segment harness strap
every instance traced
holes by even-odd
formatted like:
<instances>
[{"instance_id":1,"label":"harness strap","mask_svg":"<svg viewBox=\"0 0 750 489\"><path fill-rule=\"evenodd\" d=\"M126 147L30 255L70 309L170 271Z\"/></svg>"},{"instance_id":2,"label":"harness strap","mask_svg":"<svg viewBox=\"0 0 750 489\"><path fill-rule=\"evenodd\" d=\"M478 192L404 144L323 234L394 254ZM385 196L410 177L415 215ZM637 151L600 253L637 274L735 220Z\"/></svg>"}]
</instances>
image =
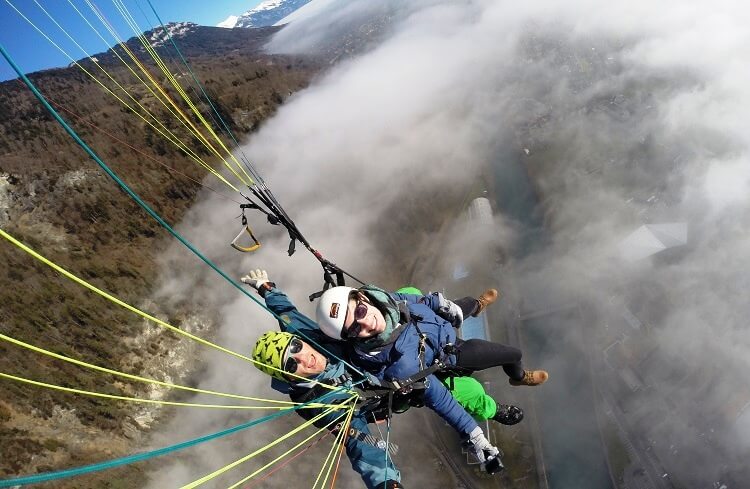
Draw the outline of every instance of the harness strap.
<instances>
[{"instance_id":1,"label":"harness strap","mask_svg":"<svg viewBox=\"0 0 750 489\"><path fill-rule=\"evenodd\" d=\"M417 382L422 380L436 372L445 368L445 365L442 361L438 360L430 366L420 371L413 375L403 379L398 379L388 382L383 382L385 385L390 384L390 387L394 390L398 390L402 391L410 387L415 388Z\"/></svg>"},{"instance_id":2,"label":"harness strap","mask_svg":"<svg viewBox=\"0 0 750 489\"><path fill-rule=\"evenodd\" d=\"M349 427L347 434L350 438L357 440L384 451L388 446L388 451L391 455L395 455L399 450L399 446L394 443L386 443L386 441L374 435L363 432L353 427ZM341 424L337 424L331 431L335 436L339 433L341 428Z\"/></svg>"},{"instance_id":3,"label":"harness strap","mask_svg":"<svg viewBox=\"0 0 750 489\"><path fill-rule=\"evenodd\" d=\"M385 400L387 404L387 418L392 417L393 397L396 392L407 397L414 391L425 391L429 384L424 380L429 376L438 372L449 370L449 366L444 359L449 355L455 354L455 345L446 345L446 349L437 349L429 337L420 330L418 323L421 317L410 312L405 302L399 301L398 305L402 320L414 326L419 336L418 354L420 370L413 375L402 379L395 379L390 381L382 380L377 381L376 388L366 390L374 394L363 399L364 403L363 408L376 410ZM425 367L425 353L428 344L438 356L429 367ZM424 405L418 400L411 405L420 407ZM412 396L409 403L415 400Z\"/></svg>"},{"instance_id":4,"label":"harness strap","mask_svg":"<svg viewBox=\"0 0 750 489\"><path fill-rule=\"evenodd\" d=\"M306 402L319 396L322 388L318 386L309 387L305 386L300 386L297 384L290 384L290 390L294 393L296 387L301 387L306 390L301 394L295 393L293 400L296 402ZM351 381L350 375L345 373L340 376L323 380L319 383L337 387L342 386Z\"/></svg>"}]
</instances>

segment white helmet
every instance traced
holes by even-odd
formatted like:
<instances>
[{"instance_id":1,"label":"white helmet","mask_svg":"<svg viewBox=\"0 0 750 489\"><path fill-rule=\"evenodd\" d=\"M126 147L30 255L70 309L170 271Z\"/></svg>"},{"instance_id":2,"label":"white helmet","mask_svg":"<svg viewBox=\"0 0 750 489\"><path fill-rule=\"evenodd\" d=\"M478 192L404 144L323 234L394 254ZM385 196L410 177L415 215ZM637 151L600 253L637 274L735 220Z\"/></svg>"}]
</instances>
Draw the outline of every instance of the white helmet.
<instances>
[{"instance_id":1,"label":"white helmet","mask_svg":"<svg viewBox=\"0 0 750 489\"><path fill-rule=\"evenodd\" d=\"M348 304L350 293L357 290L353 288L344 286L337 286L326 290L321 296L316 309L316 316L318 325L322 332L328 336L335 339L342 339L342 332L347 313Z\"/></svg>"}]
</instances>

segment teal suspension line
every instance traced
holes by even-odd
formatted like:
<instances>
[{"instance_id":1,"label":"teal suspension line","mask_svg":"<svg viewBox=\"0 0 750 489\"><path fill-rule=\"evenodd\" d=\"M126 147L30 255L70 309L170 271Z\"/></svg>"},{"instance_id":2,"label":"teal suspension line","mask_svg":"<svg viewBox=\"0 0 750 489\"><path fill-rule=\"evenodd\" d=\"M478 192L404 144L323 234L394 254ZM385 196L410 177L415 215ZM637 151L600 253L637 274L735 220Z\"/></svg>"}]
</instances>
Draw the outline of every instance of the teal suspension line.
<instances>
[{"instance_id":1,"label":"teal suspension line","mask_svg":"<svg viewBox=\"0 0 750 489\"><path fill-rule=\"evenodd\" d=\"M192 78L201 91L203 95L223 126L225 130L232 140L237 148L242 152L244 158L247 160L247 158L242 151L239 144L231 130L228 126L204 89L203 85L200 82L181 52L168 29L167 29L155 8L150 0L147 0L148 4L162 28L167 35L170 41L182 62L190 73Z\"/></svg>"},{"instance_id":2,"label":"teal suspension line","mask_svg":"<svg viewBox=\"0 0 750 489\"><path fill-rule=\"evenodd\" d=\"M0 488L6 488L34 484L62 479L96 472L147 460L182 450L238 432L280 417L302 408L311 403L324 402L327 398L346 389L340 388L301 405L285 409L276 413L211 434L166 447L147 452L132 455L95 464L64 470L11 479L0 479Z\"/></svg>"},{"instance_id":3,"label":"teal suspension line","mask_svg":"<svg viewBox=\"0 0 750 489\"><path fill-rule=\"evenodd\" d=\"M231 284L245 295L261 306L268 310L262 303L250 294L241 286L215 265L211 260L206 257L181 235L177 232L149 206L123 181L111 170L108 166L80 137L57 112L35 86L18 67L2 44L0 44L0 52L35 96L65 130L84 150L120 187L130 197L164 228L204 262Z\"/></svg>"},{"instance_id":4,"label":"teal suspension line","mask_svg":"<svg viewBox=\"0 0 750 489\"><path fill-rule=\"evenodd\" d=\"M39 101L66 131L100 167L103 171L115 181L126 194L130 197L154 219L174 237L228 282L253 301L281 321L280 317L263 304L204 255L180 234L176 231L147 204L123 181L113 171L82 139L67 123L49 103L14 61L4 46L0 43L0 53L6 60ZM301 332L296 332L327 354L346 365L361 376L365 376L360 370L332 353Z\"/></svg>"}]
</instances>

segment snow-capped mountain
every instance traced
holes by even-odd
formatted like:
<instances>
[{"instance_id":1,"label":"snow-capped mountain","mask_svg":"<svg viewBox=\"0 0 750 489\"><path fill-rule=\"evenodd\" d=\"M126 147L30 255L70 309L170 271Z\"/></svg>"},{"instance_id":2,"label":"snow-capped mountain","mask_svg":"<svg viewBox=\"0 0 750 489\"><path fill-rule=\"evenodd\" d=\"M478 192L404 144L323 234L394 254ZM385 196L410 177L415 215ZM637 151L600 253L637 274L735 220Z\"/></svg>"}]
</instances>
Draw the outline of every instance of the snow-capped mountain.
<instances>
[{"instance_id":1,"label":"snow-capped mountain","mask_svg":"<svg viewBox=\"0 0 750 489\"><path fill-rule=\"evenodd\" d=\"M281 25L301 20L307 18L313 17L327 8L338 0L313 0L284 17L278 21L273 25Z\"/></svg>"},{"instance_id":2,"label":"snow-capped mountain","mask_svg":"<svg viewBox=\"0 0 750 489\"><path fill-rule=\"evenodd\" d=\"M216 26L221 27L230 28L241 27L263 27L273 25L296 10L310 2L310 0L265 0L257 6L239 16L231 16Z\"/></svg>"},{"instance_id":3,"label":"snow-capped mountain","mask_svg":"<svg viewBox=\"0 0 750 489\"><path fill-rule=\"evenodd\" d=\"M230 15L227 19L217 25L217 27L228 28L232 28L236 25L237 21L240 17L235 15Z\"/></svg>"},{"instance_id":4,"label":"snow-capped mountain","mask_svg":"<svg viewBox=\"0 0 750 489\"><path fill-rule=\"evenodd\" d=\"M169 41L170 36L176 39L184 36L199 25L191 22L172 22L165 25L165 29L161 27L157 27L151 31L151 34L149 40L152 47L158 47L163 45Z\"/></svg>"}]
</instances>

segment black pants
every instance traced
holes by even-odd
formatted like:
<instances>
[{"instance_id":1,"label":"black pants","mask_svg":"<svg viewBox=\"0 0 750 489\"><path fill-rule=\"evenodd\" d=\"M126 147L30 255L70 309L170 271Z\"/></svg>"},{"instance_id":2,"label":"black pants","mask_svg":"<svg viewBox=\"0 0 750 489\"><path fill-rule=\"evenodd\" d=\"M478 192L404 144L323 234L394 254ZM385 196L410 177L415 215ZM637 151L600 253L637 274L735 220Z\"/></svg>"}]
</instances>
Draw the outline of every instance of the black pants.
<instances>
[{"instance_id":1,"label":"black pants","mask_svg":"<svg viewBox=\"0 0 750 489\"><path fill-rule=\"evenodd\" d=\"M521 350L511 346L479 339L456 340L457 354L456 365L460 368L472 372L483 370L497 366L501 366L508 377L514 380L522 380L524 376L524 371L521 360L522 356Z\"/></svg>"},{"instance_id":2,"label":"black pants","mask_svg":"<svg viewBox=\"0 0 750 489\"><path fill-rule=\"evenodd\" d=\"M479 303L477 299L470 297L464 297L464 298L453 300L454 303L459 306L462 311L464 319L472 315L477 311L479 307Z\"/></svg>"},{"instance_id":3,"label":"black pants","mask_svg":"<svg viewBox=\"0 0 750 489\"><path fill-rule=\"evenodd\" d=\"M522 353L518 348L478 339L465 340L457 340L456 345L458 349L457 360L457 366L472 372L502 365L503 370L513 380L523 380L524 373L521 361ZM471 297L465 297L452 301L461 308L464 318L474 315L480 306L478 300Z\"/></svg>"}]
</instances>

